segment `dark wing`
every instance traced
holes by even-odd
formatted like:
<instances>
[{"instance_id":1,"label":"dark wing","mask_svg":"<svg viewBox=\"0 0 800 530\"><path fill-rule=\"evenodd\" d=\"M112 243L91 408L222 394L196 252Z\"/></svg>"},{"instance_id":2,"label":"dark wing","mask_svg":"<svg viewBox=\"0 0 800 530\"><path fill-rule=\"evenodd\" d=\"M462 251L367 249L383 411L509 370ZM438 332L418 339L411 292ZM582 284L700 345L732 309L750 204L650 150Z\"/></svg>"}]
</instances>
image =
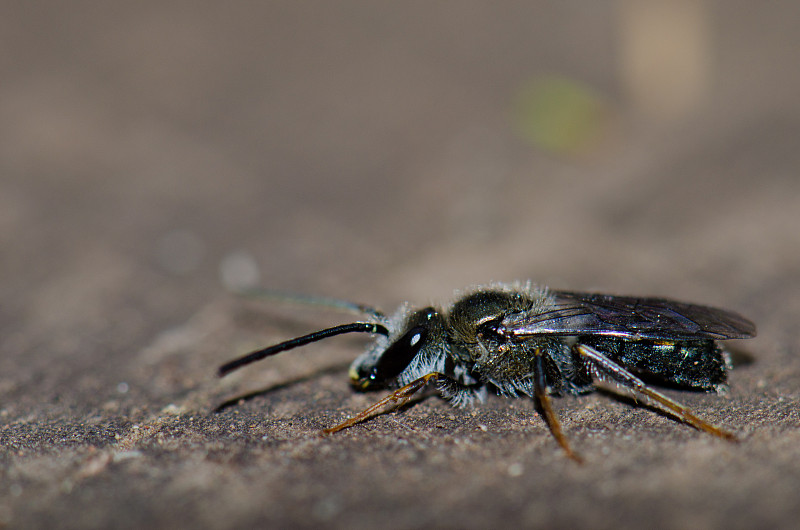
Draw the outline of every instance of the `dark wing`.
<instances>
[{"instance_id":1,"label":"dark wing","mask_svg":"<svg viewBox=\"0 0 800 530\"><path fill-rule=\"evenodd\" d=\"M550 309L538 313L528 312L511 314L504 318L500 326L508 336L521 338L536 335L604 335L635 339L672 340L734 339L754 337L756 333L755 324L735 313L721 309L656 298L642 298L562 291L550 291L554 304Z\"/></svg>"}]
</instances>

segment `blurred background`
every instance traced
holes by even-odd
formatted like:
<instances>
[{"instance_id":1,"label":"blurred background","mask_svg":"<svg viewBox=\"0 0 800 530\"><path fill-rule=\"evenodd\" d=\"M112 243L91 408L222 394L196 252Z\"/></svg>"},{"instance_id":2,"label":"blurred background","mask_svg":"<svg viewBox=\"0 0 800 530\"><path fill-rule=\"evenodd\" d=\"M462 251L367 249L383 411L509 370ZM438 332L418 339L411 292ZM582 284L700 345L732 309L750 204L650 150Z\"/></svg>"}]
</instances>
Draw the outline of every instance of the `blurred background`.
<instances>
[{"instance_id":1,"label":"blurred background","mask_svg":"<svg viewBox=\"0 0 800 530\"><path fill-rule=\"evenodd\" d=\"M761 361L778 370L797 347L800 184L800 70L798 66L800 4L786 0L761 4L743 1L641 0L542 2L188 2L172 0L155 2L4 2L0 10L0 414L9 425L23 417L59 418L154 409L194 392L199 380L208 386L189 408L210 406L215 365L265 337L226 316L238 306L228 290L247 284L350 299L390 309L406 300L414 304L448 301L454 290L491 281L530 279L556 288L667 296L736 309L757 321L762 338L752 341ZM792 380L776 378L772 388L794 389ZM346 347L338 360L353 357Z\"/></svg>"}]
</instances>

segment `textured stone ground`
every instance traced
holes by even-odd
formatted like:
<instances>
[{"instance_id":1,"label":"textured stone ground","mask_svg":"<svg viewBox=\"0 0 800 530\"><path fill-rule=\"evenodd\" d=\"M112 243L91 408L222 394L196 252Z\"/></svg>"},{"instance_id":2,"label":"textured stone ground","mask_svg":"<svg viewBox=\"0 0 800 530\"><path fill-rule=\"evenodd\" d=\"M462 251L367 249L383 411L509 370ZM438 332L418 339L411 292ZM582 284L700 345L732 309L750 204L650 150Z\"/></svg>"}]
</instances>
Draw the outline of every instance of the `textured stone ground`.
<instances>
[{"instance_id":1,"label":"textured stone ground","mask_svg":"<svg viewBox=\"0 0 800 530\"><path fill-rule=\"evenodd\" d=\"M355 2L250 5L172 2L6 4L0 13L0 526L34 528L320 526L358 528L487 527L500 520L517 526L615 528L643 524L658 528L792 527L800 515L800 333L800 124L797 7L793 2L715 4L675 22L666 50L687 48L688 70L657 59L646 89L637 85L624 24L639 17L626 2L553 5L521 2L495 7L479 2L397 4L386 8ZM218 380L216 366L245 351L348 319L335 312L243 300L229 295L224 285L258 274L261 284L281 289L346 298L383 307L450 301L455 289L495 280L530 279L559 288L667 296L734 309L757 322L760 337L732 345L741 361L724 396L665 391L704 417L738 432L742 443L726 443L607 392L554 400L566 434L587 462L582 467L564 457L530 401L493 398L477 409L455 410L435 397L327 438L316 433L381 397L350 391L346 365L364 347L364 337L343 337L274 358ZM581 149L518 132L529 83L556 75L601 111L580 122L593 140ZM692 26L697 42L674 32Z\"/></svg>"}]
</instances>

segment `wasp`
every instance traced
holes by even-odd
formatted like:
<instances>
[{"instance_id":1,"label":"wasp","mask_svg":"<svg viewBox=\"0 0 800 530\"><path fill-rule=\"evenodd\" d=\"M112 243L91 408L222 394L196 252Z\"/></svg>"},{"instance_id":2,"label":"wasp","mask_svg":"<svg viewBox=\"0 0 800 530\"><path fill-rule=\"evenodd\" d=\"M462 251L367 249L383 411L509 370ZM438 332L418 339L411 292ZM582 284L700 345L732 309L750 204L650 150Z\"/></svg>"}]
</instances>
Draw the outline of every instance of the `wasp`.
<instances>
[{"instance_id":1,"label":"wasp","mask_svg":"<svg viewBox=\"0 0 800 530\"><path fill-rule=\"evenodd\" d=\"M724 391L727 387L727 375L732 366L729 353L716 344L718 340L752 338L757 333L754 323L731 311L661 298L634 297L553 290L519 282L480 286L462 294L446 311L432 306L414 310L405 304L391 316L371 307L338 300L294 297L299 300L347 309L363 315L359 321L324 329L249 353L218 368L220 376L258 360L320 340L347 333L368 333L376 336L374 342L350 365L350 382L358 390L390 389L390 394L362 412L322 432L333 433L352 426L378 414L403 407L414 394L433 384L440 395L454 405L465 406L484 399L488 389L507 397L529 396L539 402L539 410L555 439L570 459L582 460L569 444L551 404L551 395L590 393L599 381L627 389L697 429L728 440L737 438L730 432L701 419L684 406L652 388L649 384L703 391Z\"/></svg>"}]
</instances>

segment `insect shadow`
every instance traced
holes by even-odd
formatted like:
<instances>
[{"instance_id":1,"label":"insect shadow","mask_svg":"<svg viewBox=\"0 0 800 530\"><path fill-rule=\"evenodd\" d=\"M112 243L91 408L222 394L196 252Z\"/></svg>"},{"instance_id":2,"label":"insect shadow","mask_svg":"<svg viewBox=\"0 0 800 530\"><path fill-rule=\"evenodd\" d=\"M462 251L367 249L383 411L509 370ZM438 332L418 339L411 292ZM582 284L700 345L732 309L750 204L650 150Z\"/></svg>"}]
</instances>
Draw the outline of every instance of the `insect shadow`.
<instances>
[{"instance_id":1,"label":"insect shadow","mask_svg":"<svg viewBox=\"0 0 800 530\"><path fill-rule=\"evenodd\" d=\"M330 374L339 373L346 369L349 363L340 363L335 365L317 370L312 373L304 375L275 384L268 387L253 391L227 399L214 408L213 412L217 413L222 412L227 409L266 395L275 392L289 388L296 385L316 379L321 376Z\"/></svg>"},{"instance_id":2,"label":"insect shadow","mask_svg":"<svg viewBox=\"0 0 800 530\"><path fill-rule=\"evenodd\" d=\"M322 431L329 434L348 428L378 414L402 407L422 389L435 384L436 392L457 407L483 400L488 389L507 397L529 396L534 399L553 436L570 459L581 461L566 439L550 401L550 395L581 394L596 390L598 381L626 389L645 402L698 429L727 440L736 440L735 435L704 420L679 403L650 387L649 382L701 391L720 391L727 388L727 375L732 366L730 354L716 343L720 340L750 338L757 333L754 323L728 310L660 298L638 297L550 290L520 282L476 287L461 296L445 310L430 306L415 310L404 305L389 317L373 307L340 300L257 291L255 295L342 309L359 314L362 320L327 328L255 351L219 367L220 376L267 357L317 341L347 333L367 333L376 336L373 342L350 366L350 383L358 390L389 389L391 393L364 411L337 425Z\"/></svg>"}]
</instances>

